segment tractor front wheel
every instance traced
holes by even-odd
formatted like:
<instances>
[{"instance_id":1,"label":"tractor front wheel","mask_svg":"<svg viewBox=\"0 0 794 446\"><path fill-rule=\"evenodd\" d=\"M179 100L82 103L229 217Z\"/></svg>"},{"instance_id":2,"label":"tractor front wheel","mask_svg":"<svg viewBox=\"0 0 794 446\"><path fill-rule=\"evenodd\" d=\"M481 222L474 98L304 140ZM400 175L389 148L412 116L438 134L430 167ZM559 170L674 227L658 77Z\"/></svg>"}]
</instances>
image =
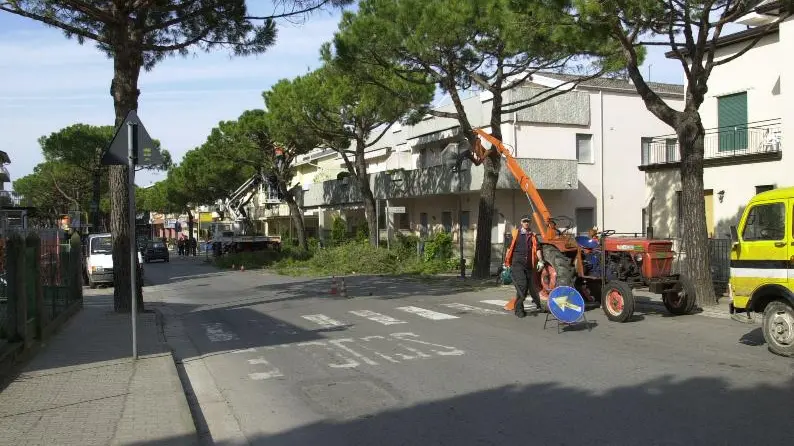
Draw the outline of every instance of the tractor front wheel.
<instances>
[{"instance_id":1,"label":"tractor front wheel","mask_svg":"<svg viewBox=\"0 0 794 446\"><path fill-rule=\"evenodd\" d=\"M602 294L602 307L608 319L617 322L626 322L632 317L634 309L635 303L632 289L627 283L619 281L610 281L603 287Z\"/></svg>"},{"instance_id":2,"label":"tractor front wheel","mask_svg":"<svg viewBox=\"0 0 794 446\"><path fill-rule=\"evenodd\" d=\"M536 287L536 292L541 302L543 312L548 312L548 301L549 295L553 289L559 286L567 286L574 287L576 280L576 270L572 259L566 256L554 246L543 244L541 248L545 265L539 274L539 286Z\"/></svg>"},{"instance_id":3,"label":"tractor front wheel","mask_svg":"<svg viewBox=\"0 0 794 446\"><path fill-rule=\"evenodd\" d=\"M689 314L693 311L696 302L696 298L694 286L691 280L687 276L681 275L680 280L683 289L678 292L665 293L662 297L663 303L666 309L671 313L675 315L684 315Z\"/></svg>"}]
</instances>

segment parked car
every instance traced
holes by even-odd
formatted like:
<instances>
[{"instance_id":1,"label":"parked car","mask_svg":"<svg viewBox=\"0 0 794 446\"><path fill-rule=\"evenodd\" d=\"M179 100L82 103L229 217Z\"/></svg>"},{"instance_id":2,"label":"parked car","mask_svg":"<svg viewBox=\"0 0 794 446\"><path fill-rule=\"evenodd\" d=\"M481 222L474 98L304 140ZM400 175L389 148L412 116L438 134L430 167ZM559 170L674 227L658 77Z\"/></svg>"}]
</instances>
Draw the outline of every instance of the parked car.
<instances>
[{"instance_id":1,"label":"parked car","mask_svg":"<svg viewBox=\"0 0 794 446\"><path fill-rule=\"evenodd\" d=\"M91 289L96 288L99 284L110 285L114 285L114 272L112 254L112 235L109 233L102 233L98 234L90 234L87 238L85 261L85 279ZM138 252L138 260L141 276L143 272L141 267L142 259L140 252Z\"/></svg>"},{"instance_id":2,"label":"parked car","mask_svg":"<svg viewBox=\"0 0 794 446\"><path fill-rule=\"evenodd\" d=\"M161 260L165 262L169 262L170 258L169 250L168 249L164 242L156 240L152 240L147 242L146 246L143 252L143 257L144 263L148 263L154 260Z\"/></svg>"}]
</instances>

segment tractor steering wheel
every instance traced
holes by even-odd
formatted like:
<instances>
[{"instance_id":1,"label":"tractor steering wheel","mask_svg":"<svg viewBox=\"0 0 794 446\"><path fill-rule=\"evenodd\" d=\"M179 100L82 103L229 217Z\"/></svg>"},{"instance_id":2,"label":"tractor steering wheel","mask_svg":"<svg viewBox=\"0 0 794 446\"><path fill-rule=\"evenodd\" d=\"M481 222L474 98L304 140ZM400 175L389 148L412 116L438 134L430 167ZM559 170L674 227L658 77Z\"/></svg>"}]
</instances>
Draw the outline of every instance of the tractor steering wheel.
<instances>
[{"instance_id":1,"label":"tractor steering wheel","mask_svg":"<svg viewBox=\"0 0 794 446\"><path fill-rule=\"evenodd\" d=\"M549 219L556 225L558 235L562 236L566 234L575 226L574 221L572 218L565 216L557 216Z\"/></svg>"}]
</instances>

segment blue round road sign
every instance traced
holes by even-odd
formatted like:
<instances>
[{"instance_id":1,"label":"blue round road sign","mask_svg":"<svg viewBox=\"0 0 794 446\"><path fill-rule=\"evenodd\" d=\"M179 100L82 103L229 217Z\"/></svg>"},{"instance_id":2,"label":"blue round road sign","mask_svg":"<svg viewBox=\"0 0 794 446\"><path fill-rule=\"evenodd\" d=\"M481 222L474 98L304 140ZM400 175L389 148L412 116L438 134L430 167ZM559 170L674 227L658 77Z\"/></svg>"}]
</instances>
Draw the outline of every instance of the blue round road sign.
<instances>
[{"instance_id":1,"label":"blue round road sign","mask_svg":"<svg viewBox=\"0 0 794 446\"><path fill-rule=\"evenodd\" d=\"M548 304L548 308L552 315L562 322L571 324L580 320L585 310L585 303L583 298L577 290L569 286L559 286L552 290L549 295Z\"/></svg>"}]
</instances>

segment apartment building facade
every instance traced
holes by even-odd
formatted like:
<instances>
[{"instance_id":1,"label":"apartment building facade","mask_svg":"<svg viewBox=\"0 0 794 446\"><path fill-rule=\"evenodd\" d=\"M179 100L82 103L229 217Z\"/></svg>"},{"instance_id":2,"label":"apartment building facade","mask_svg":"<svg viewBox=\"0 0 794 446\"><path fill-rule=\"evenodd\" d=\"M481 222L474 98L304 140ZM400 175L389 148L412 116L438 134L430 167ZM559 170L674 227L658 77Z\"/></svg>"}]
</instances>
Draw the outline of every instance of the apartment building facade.
<instances>
[{"instance_id":1,"label":"apartment building facade","mask_svg":"<svg viewBox=\"0 0 794 446\"><path fill-rule=\"evenodd\" d=\"M730 238L730 225L736 224L748 200L758 192L792 185L791 173L794 169L794 158L783 153L783 135L794 133L794 116L786 111L794 99L794 91L787 87L794 85L794 66L786 61L786 54L794 54L794 19L789 18L770 31L760 27L777 19L781 2L772 1L739 20L737 24L746 25L749 29L717 39L716 61L727 58L742 50L755 39L760 39L754 47L736 59L714 68L708 83L708 94L699 111L705 128L704 197L708 234L713 238ZM645 227L651 227L656 237L679 238L682 230L680 197L679 150L675 134L643 139L640 169L645 172L647 197L642 212Z\"/></svg>"},{"instance_id":2,"label":"apartment building facade","mask_svg":"<svg viewBox=\"0 0 794 446\"><path fill-rule=\"evenodd\" d=\"M502 124L503 139L520 165L532 178L553 216L569 216L573 231L581 233L594 226L630 233L642 233L641 209L644 201L644 174L637 169L636 147L643 137L665 131L666 127L648 111L629 80L601 78L583 82L571 91L534 107L505 115ZM464 148L459 145L460 128L456 119L428 117L414 126L393 126L366 154L370 184L378 202L380 237L386 238L395 231L409 232L423 237L440 230L450 232L457 241L459 225L463 227L464 255L471 260L477 228L479 197L484 168L465 161L460 172L453 171L449 162ZM295 181L309 236L326 238L334 217L344 218L351 233L366 223L358 189L352 178L343 178L346 168L335 151L319 149L298 159ZM495 269L501 258L503 237L529 209L528 200L503 164L497 185L493 234ZM264 192L249 213L262 221L264 231L273 234L285 234L290 224L287 205L264 205ZM546 89L570 82L570 75L545 74L532 77L532 82L506 93L506 103L513 103ZM491 97L487 94L476 94L464 100L464 105L473 126L490 130ZM683 105L683 85L654 84L654 89L676 108ZM438 108L443 111L455 111L450 104Z\"/></svg>"}]
</instances>

